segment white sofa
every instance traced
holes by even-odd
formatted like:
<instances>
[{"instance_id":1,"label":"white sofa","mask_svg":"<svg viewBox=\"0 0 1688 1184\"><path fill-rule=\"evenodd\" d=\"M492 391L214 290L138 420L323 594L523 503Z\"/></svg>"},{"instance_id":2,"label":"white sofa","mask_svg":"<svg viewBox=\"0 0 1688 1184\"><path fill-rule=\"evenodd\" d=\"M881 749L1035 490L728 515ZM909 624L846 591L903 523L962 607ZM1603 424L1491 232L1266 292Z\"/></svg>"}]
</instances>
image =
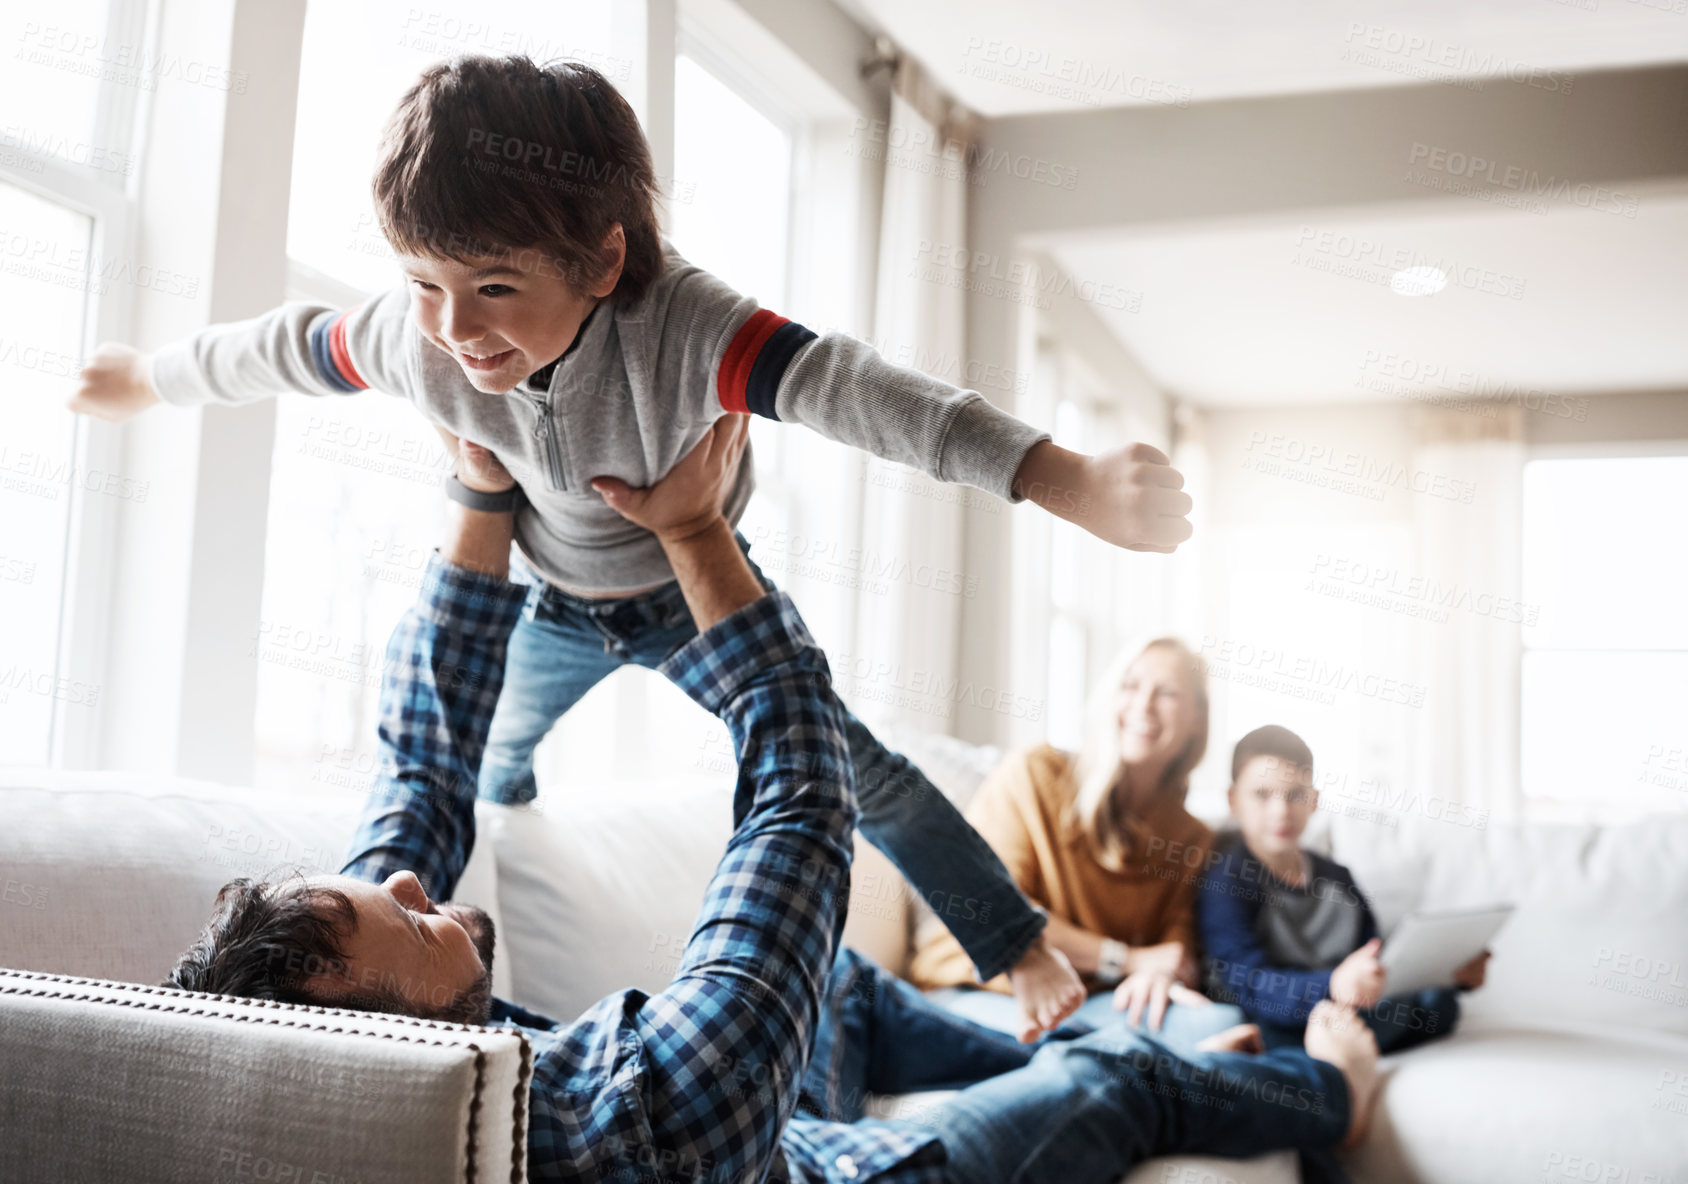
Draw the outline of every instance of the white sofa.
<instances>
[{"instance_id":1,"label":"white sofa","mask_svg":"<svg viewBox=\"0 0 1688 1184\"><path fill-rule=\"evenodd\" d=\"M223 1003L192 1016L145 1015L112 999L126 990L77 979L156 984L204 921L218 886L290 862L314 871L337 869L361 800L353 793L279 795L170 779L12 770L0 774L0 966L27 973L0 977L0 1055L30 1057L30 1073L0 1072L0 1179L361 1181L522 1179L520 1084L527 1070L523 1048L453 1025L422 1032L345 1013ZM1389 1060L1374 1132L1348 1159L1357 1181L1533 1181L1688 1182L1688 817L1622 828L1544 827L1465 829L1421 817L1379 822L1336 816L1314 839L1355 870L1387 928L1408 909L1515 899L1521 909L1496 944L1488 988L1467 998L1466 1018L1454 1038ZM562 1019L622 985L660 988L672 974L731 819L726 782L710 788L601 795L590 806L521 811L481 806L482 841L458 895L488 908L498 926L497 993ZM906 960L912 901L908 888L877 852L859 843L846 940L895 969ZM1284 1152L1249 1161L1191 1158L1143 1164L1129 1180L1216 1184L1295 1180L1295 1158ZM892 739L963 803L997 754L936 737L902 734ZM938 1097L875 1099L875 1113L913 1115ZM186 1088L203 1105L143 1105L151 1097ZM106 1047L109 1063L94 1076L78 1049ZM374 1058L369 1075L321 1073ZM251 1019L329 1017L284 1028ZM143 1008L170 995L130 991ZM184 1071L180 1049L206 1052ZM120 1068L129 1090L104 1088Z\"/></svg>"}]
</instances>

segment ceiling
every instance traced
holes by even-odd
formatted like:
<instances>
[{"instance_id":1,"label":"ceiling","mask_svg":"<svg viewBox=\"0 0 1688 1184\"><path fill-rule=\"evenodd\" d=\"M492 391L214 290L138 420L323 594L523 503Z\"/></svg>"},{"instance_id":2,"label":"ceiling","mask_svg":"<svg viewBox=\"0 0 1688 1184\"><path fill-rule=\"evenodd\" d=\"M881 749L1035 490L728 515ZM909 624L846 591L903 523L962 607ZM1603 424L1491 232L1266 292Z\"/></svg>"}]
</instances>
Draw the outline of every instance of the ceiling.
<instances>
[{"instance_id":1,"label":"ceiling","mask_svg":"<svg viewBox=\"0 0 1688 1184\"><path fill-rule=\"evenodd\" d=\"M1143 231L1058 244L1049 253L1074 277L1108 280L1138 297L1117 301L1135 312L1096 304L1097 314L1161 389L1200 405L1229 406L1431 397L1455 399L1494 392L1602 392L1688 386L1688 305L1682 269L1688 262L1688 186L1635 188L1635 218L1564 204L1536 213L1500 212L1473 201L1471 210L1397 210ZM1389 282L1401 265L1441 265L1451 281L1434 295L1397 295Z\"/></svg>"},{"instance_id":2,"label":"ceiling","mask_svg":"<svg viewBox=\"0 0 1688 1184\"><path fill-rule=\"evenodd\" d=\"M838 0L846 9L917 57L953 95L996 123L985 139L1057 157L1133 188L1165 186L1226 215L1176 221L1104 211L1082 230L1036 225L1041 208L1015 209L1005 230L1046 251L1070 274L1140 293L1134 312L1097 305L1094 311L1161 389L1203 406L1243 406L1522 392L1575 393L1688 388L1688 174L1679 145L1688 133L1688 104L1672 115L1685 90L1635 88L1628 107L1610 101L1612 70L1688 61L1688 12L1669 11L1675 0L1424 0L1409 3L1085 0ZM1616 214L1558 199L1522 200L1506 188L1479 181L1463 196L1397 185L1385 199L1356 203L1338 195L1380 143L1401 156L1414 141L1472 147L1618 192ZM1401 262L1444 263L1455 279L1436 295L1400 296L1388 283ZM1287 130L1302 150L1235 163L1257 145L1246 134L1227 141L1212 129L1232 125ZM1287 209L1273 171L1291 168L1308 181ZM1363 107L1377 134L1341 139L1343 121ZM1504 78L1530 81L1536 89L1514 99ZM1146 179L1106 171L1121 156ZM1603 150L1613 144L1636 147L1618 164ZM1668 165L1638 168L1648 152ZM1280 112L1255 123L1247 111ZM1501 111L1526 112L1508 125Z\"/></svg>"},{"instance_id":3,"label":"ceiling","mask_svg":"<svg viewBox=\"0 0 1688 1184\"><path fill-rule=\"evenodd\" d=\"M909 52L963 103L986 117L1119 106L1168 104L1417 84L1438 78L1483 79L1532 76L1542 85L1575 81L1577 72L1688 59L1688 12L1672 11L1678 0L1400 0L1363 4L1348 0L1178 0L838 0L841 6Z\"/></svg>"}]
</instances>

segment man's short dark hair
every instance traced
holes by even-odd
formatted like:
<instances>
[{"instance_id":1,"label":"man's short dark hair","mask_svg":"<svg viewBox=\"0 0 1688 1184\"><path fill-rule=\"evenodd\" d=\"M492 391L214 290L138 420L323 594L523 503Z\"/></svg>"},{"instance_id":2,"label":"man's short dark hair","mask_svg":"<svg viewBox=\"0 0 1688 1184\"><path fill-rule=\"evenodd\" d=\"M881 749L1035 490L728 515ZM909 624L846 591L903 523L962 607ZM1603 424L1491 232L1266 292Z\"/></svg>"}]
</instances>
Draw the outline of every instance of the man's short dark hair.
<instances>
[{"instance_id":1,"label":"man's short dark hair","mask_svg":"<svg viewBox=\"0 0 1688 1184\"><path fill-rule=\"evenodd\" d=\"M1309 747L1297 734L1280 725L1266 725L1253 730L1238 741L1233 752L1231 780L1234 785L1243 770L1251 760L1263 756L1279 758L1311 776L1313 769L1313 756Z\"/></svg>"},{"instance_id":2,"label":"man's short dark hair","mask_svg":"<svg viewBox=\"0 0 1688 1184\"><path fill-rule=\"evenodd\" d=\"M240 878L227 883L217 895L212 918L193 945L180 958L162 985L195 992L387 1013L413 1013L413 1009L396 993L351 990L307 993L306 983L317 975L343 975L348 967L341 939L357 926L355 907L347 894L331 887L309 885L297 871L260 880Z\"/></svg>"},{"instance_id":3,"label":"man's short dark hair","mask_svg":"<svg viewBox=\"0 0 1688 1184\"><path fill-rule=\"evenodd\" d=\"M398 253L457 262L507 251L539 250L551 271L577 290L609 274L602 243L617 222L623 227L627 255L611 298L628 303L643 294L663 268L657 210L658 187L649 147L632 106L600 72L584 64L561 61L540 65L526 56L462 55L428 67L402 98L384 130L372 185L375 209L383 233Z\"/></svg>"}]
</instances>

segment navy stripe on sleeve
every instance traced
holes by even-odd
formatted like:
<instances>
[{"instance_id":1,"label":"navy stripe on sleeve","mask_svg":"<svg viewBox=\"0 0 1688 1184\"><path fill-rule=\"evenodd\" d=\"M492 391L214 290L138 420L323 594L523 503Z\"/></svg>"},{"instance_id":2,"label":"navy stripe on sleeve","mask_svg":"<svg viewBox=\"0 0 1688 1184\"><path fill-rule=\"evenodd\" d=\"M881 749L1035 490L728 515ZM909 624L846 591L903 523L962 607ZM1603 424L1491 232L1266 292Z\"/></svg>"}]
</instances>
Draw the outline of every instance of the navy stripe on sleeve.
<instances>
[{"instance_id":1,"label":"navy stripe on sleeve","mask_svg":"<svg viewBox=\"0 0 1688 1184\"><path fill-rule=\"evenodd\" d=\"M816 333L799 323L788 321L776 329L760 350L750 372L745 388L745 404L751 413L778 420L775 402L779 383L796 352L803 346L817 337Z\"/></svg>"},{"instance_id":2,"label":"navy stripe on sleeve","mask_svg":"<svg viewBox=\"0 0 1688 1184\"><path fill-rule=\"evenodd\" d=\"M367 388L347 379L341 372L335 361L331 336L332 328L345 313L319 317L309 332L309 341L312 358L319 375L326 384L341 393L353 393Z\"/></svg>"}]
</instances>

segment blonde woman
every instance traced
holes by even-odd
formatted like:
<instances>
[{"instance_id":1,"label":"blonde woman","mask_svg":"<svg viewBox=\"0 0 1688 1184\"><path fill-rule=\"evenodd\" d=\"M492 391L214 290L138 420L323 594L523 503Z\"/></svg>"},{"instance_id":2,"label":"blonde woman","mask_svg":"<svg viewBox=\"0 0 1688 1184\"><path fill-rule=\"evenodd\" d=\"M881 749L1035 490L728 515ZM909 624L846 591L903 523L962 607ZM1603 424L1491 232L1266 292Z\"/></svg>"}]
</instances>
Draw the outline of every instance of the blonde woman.
<instances>
[{"instance_id":1,"label":"blonde woman","mask_svg":"<svg viewBox=\"0 0 1688 1184\"><path fill-rule=\"evenodd\" d=\"M1093 695L1087 712L1083 751L1075 756L1046 744L1014 752L987 778L965 815L995 849L1027 897L1050 913L1045 939L1069 959L1093 994L1072 1018L1098 1026L1119 1021L1148 1028L1170 1043L1191 1042L1245 1020L1237 1008L1212 1003L1196 991L1195 894L1213 834L1184 808L1188 780L1208 746L1208 708L1205 669L1188 647L1174 638L1159 638L1121 654ZM1015 1031L1018 1013L1005 977L979 983L964 952L933 913L922 911L909 978L952 1011L1004 1031Z\"/></svg>"}]
</instances>

